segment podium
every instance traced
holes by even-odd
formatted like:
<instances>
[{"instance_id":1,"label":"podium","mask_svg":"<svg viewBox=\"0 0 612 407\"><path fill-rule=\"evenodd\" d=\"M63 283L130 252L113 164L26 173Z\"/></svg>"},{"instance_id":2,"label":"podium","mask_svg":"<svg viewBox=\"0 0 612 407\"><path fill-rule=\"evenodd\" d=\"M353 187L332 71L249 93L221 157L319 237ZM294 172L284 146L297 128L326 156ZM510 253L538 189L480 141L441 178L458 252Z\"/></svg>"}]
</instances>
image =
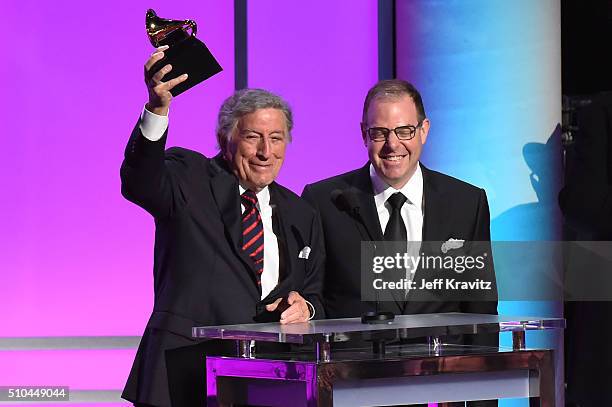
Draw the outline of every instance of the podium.
<instances>
[{"instance_id":1,"label":"podium","mask_svg":"<svg viewBox=\"0 0 612 407\"><path fill-rule=\"evenodd\" d=\"M365 324L358 318L319 320L298 324L283 325L272 323L193 327L193 337L236 341L236 356L208 356L206 360L207 382L207 400L209 406L242 405L273 406L376 406L529 397L530 405L555 406L555 381L553 351L545 349L528 349L525 343L525 331L563 329L566 322L561 318L516 317L476 314L445 313L397 316L390 324ZM451 335L481 334L512 331L513 348L506 348L445 344L442 339ZM295 344L291 352L258 353L256 344L262 342ZM371 342L367 348L352 348L340 345L350 340ZM402 344L412 338L425 338L423 344Z\"/></svg>"}]
</instances>

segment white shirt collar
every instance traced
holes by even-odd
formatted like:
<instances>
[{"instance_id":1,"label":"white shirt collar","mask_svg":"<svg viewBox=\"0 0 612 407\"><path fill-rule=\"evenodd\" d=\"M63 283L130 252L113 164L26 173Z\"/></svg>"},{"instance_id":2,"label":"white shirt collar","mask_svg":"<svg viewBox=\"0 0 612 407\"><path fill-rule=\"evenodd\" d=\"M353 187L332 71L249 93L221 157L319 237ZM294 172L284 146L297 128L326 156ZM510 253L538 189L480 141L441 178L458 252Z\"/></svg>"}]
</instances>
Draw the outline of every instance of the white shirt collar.
<instances>
[{"instance_id":1,"label":"white shirt collar","mask_svg":"<svg viewBox=\"0 0 612 407\"><path fill-rule=\"evenodd\" d=\"M268 208L269 207L270 197L270 192L268 186L267 186L257 193L256 194L258 200L258 204L260 211L264 208ZM245 188L239 184L239 191L241 195L248 189Z\"/></svg>"},{"instance_id":2,"label":"white shirt collar","mask_svg":"<svg viewBox=\"0 0 612 407\"><path fill-rule=\"evenodd\" d=\"M377 207L383 206L389 197L396 192L402 192L408 199L406 203L419 209L422 209L423 191L423 177L419 162L417 164L416 171L404 186L398 190L390 186L381 178L377 174L372 164L370 164L369 171L374 193L375 202Z\"/></svg>"}]
</instances>

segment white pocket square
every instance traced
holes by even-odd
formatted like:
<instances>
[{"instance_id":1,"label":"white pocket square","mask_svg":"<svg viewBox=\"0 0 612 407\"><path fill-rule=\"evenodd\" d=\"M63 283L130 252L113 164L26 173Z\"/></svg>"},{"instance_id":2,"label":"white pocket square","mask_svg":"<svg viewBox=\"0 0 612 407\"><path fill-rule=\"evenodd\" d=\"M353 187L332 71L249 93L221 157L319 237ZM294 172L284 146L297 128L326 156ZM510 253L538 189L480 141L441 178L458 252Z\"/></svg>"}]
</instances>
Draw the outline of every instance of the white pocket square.
<instances>
[{"instance_id":1,"label":"white pocket square","mask_svg":"<svg viewBox=\"0 0 612 407\"><path fill-rule=\"evenodd\" d=\"M447 240L448 241L442 243L441 248L442 253L446 254L449 250L456 249L463 247L465 240L461 239L457 239L451 238Z\"/></svg>"},{"instance_id":2,"label":"white pocket square","mask_svg":"<svg viewBox=\"0 0 612 407\"><path fill-rule=\"evenodd\" d=\"M308 246L306 246L299 252L298 257L299 258L304 259L308 259L311 251L311 248Z\"/></svg>"}]
</instances>

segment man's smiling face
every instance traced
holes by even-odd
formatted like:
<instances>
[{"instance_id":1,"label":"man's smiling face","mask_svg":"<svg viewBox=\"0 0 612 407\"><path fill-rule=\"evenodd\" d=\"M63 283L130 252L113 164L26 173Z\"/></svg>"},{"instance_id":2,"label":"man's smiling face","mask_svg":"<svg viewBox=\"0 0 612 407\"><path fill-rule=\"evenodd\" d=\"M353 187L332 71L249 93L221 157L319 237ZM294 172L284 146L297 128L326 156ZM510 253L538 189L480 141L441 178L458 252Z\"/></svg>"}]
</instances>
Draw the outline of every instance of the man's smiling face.
<instances>
[{"instance_id":1,"label":"man's smiling face","mask_svg":"<svg viewBox=\"0 0 612 407\"><path fill-rule=\"evenodd\" d=\"M224 153L226 160L231 164L234 173L239 179L242 186L257 193L266 186L273 182L277 176L283 163L288 139L288 132L284 114L281 110L272 108L265 108L246 115L240 119Z\"/></svg>"},{"instance_id":2,"label":"man's smiling face","mask_svg":"<svg viewBox=\"0 0 612 407\"><path fill-rule=\"evenodd\" d=\"M369 106L366 117L366 123L362 123L362 134L364 143L368 150L368 156L377 174L392 187L398 189L405 185L414 173L421 154L422 148L426 141L429 128L429 122L426 118L416 130L414 137L409 140L400 140L395 133L391 132L385 141L372 141L365 132L366 128L379 127L390 129L410 125L417 127L419 122L415 103L409 95L403 95L399 97L374 99Z\"/></svg>"}]
</instances>

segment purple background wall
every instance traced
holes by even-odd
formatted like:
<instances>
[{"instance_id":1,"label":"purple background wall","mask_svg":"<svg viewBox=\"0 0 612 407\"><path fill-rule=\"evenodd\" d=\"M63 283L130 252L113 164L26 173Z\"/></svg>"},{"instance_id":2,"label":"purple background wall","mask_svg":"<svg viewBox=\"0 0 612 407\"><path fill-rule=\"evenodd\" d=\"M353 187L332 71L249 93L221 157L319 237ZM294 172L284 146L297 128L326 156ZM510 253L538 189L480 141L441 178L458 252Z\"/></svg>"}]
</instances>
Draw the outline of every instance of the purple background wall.
<instances>
[{"instance_id":1,"label":"purple background wall","mask_svg":"<svg viewBox=\"0 0 612 407\"><path fill-rule=\"evenodd\" d=\"M364 97L368 89L378 80L378 47L377 0L362 1L357 8L352 0L293 2L271 0L265 2L266 7L261 7L259 2L248 2L248 65L249 87L262 87L279 93L289 101L294 111L295 126L292 143L278 181L300 194L304 185L363 165L367 160L367 152L361 141L359 126Z\"/></svg>"},{"instance_id":2,"label":"purple background wall","mask_svg":"<svg viewBox=\"0 0 612 407\"><path fill-rule=\"evenodd\" d=\"M2 20L12 34L3 46L0 70L3 80L0 107L0 135L4 152L0 183L0 257L0 340L17 337L140 336L153 306L152 278L153 221L148 214L120 197L119 169L125 143L147 98L141 68L153 49L144 32L144 13L151 7L162 17L195 19L199 24L198 37L205 41L225 71L177 98L171 106L169 144L192 148L211 156L215 154L214 125L219 105L234 89L234 13L232 1L108 1L96 4L69 1L45 2L9 0L3 4ZM366 151L359 141L359 123L364 92L377 80L377 1L369 0L355 8L350 0L291 3L276 1L248 2L249 87L265 87L283 95L295 109L295 135L279 180L299 194L306 183L352 169L366 162ZM135 349L50 350L0 350L0 385L68 385L74 390L120 389L126 380Z\"/></svg>"},{"instance_id":3,"label":"purple background wall","mask_svg":"<svg viewBox=\"0 0 612 407\"><path fill-rule=\"evenodd\" d=\"M198 150L210 156L215 154L214 123L220 102L233 91L233 8L229 2L195 1L168 6L166 2L109 2L98 8L68 2L49 4L11 1L8 8L10 31L20 34L20 41L6 41L2 66L5 97L0 100L2 144L5 152L0 182L4 198L0 203L2 266L0 297L5 310L0 336L63 335L139 335L152 306L152 259L153 225L149 215L120 197L119 171L124 145L147 98L142 76L142 64L153 50L144 33L144 11L151 6L163 17L192 18L199 22L199 38L204 40L225 69L222 73L175 99L171 107L169 145L178 145ZM352 11L348 1L289 4L281 1L268 1L265 7L248 7L249 87L264 87L282 94L295 110L294 138L279 180L299 194L306 183L363 165L368 157L360 142L359 125L363 96L377 78L377 30L375 1L365 2L366 7ZM35 29L23 29L24 20Z\"/></svg>"},{"instance_id":4,"label":"purple background wall","mask_svg":"<svg viewBox=\"0 0 612 407\"><path fill-rule=\"evenodd\" d=\"M2 71L4 96L0 101L2 145L4 152L0 182L3 198L0 202L0 246L2 253L0 296L3 310L0 336L75 335L135 335L141 333L152 306L152 264L153 224L148 214L123 199L120 194L119 168L125 142L146 100L146 91L142 77L143 65L153 48L145 35L144 16L147 7L153 7L161 17L192 18L200 22L199 33L226 70L203 85L184 94L172 106L170 144L195 148L209 155L214 153L213 128L218 105L233 89L233 9L231 2L200 1L182 2L170 6L164 1L112 1L95 7L81 2L59 2L10 1L3 18L17 36L3 46Z\"/></svg>"}]
</instances>

